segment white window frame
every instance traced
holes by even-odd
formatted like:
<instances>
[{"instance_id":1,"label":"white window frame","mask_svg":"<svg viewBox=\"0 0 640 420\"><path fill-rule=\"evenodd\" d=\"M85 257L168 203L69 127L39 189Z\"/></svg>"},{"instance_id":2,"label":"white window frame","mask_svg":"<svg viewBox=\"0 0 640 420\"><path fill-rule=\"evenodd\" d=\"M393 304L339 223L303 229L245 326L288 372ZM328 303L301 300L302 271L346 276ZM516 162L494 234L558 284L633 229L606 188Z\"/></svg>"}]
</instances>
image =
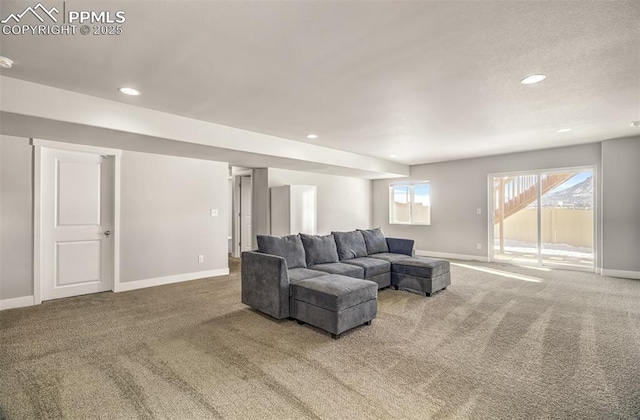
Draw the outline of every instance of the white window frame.
<instances>
[{"instance_id":1,"label":"white window frame","mask_svg":"<svg viewBox=\"0 0 640 420\"><path fill-rule=\"evenodd\" d=\"M430 181L426 180L422 180L420 181L393 181L389 183L389 224L396 225L418 225L427 226L431 225L431 188ZM429 185L429 222L414 222L413 217L413 209L415 197L415 186ZM409 206L409 212L410 222L400 222L394 220L394 187L410 187Z\"/></svg>"}]
</instances>

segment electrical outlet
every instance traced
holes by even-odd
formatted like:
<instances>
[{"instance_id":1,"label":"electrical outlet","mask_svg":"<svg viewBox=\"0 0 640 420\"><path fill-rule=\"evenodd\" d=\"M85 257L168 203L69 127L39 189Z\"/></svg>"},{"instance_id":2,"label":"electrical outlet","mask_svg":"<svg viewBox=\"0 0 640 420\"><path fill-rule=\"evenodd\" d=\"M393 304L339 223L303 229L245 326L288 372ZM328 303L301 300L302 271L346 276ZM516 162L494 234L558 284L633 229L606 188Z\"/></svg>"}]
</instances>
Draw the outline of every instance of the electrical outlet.
<instances>
[{"instance_id":1,"label":"electrical outlet","mask_svg":"<svg viewBox=\"0 0 640 420\"><path fill-rule=\"evenodd\" d=\"M199 255L198 257L198 261L199 263L203 263L204 261L204 255Z\"/></svg>"},{"instance_id":2,"label":"electrical outlet","mask_svg":"<svg viewBox=\"0 0 640 420\"><path fill-rule=\"evenodd\" d=\"M482 213L482 212L481 208L477 208L476 210L476 214L479 215L483 214Z\"/></svg>"},{"instance_id":3,"label":"electrical outlet","mask_svg":"<svg viewBox=\"0 0 640 420\"><path fill-rule=\"evenodd\" d=\"M211 217L217 217L218 215L218 209L211 209L210 213Z\"/></svg>"},{"instance_id":4,"label":"electrical outlet","mask_svg":"<svg viewBox=\"0 0 640 420\"><path fill-rule=\"evenodd\" d=\"M476 246L477 250L481 250L482 249L482 245L481 243L477 243Z\"/></svg>"}]
</instances>

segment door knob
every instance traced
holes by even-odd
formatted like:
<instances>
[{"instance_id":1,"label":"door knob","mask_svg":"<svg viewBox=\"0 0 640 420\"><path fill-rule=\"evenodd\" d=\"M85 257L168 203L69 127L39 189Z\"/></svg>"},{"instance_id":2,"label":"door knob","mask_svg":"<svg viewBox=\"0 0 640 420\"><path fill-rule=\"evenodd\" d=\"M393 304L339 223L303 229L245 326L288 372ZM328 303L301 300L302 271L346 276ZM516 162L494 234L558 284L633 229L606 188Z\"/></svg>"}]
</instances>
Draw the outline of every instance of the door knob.
<instances>
[{"instance_id":1,"label":"door knob","mask_svg":"<svg viewBox=\"0 0 640 420\"><path fill-rule=\"evenodd\" d=\"M108 237L111 235L111 232L109 231L105 231L104 234L107 238Z\"/></svg>"}]
</instances>

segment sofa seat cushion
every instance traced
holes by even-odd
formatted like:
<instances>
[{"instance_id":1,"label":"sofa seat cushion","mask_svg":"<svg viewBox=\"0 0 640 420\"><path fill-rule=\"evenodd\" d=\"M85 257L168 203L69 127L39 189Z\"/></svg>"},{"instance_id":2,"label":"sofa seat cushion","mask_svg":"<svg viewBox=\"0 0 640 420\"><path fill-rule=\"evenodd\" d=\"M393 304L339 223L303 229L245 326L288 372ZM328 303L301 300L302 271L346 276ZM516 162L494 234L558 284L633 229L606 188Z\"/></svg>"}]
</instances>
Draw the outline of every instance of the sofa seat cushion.
<instances>
[{"instance_id":1,"label":"sofa seat cushion","mask_svg":"<svg viewBox=\"0 0 640 420\"><path fill-rule=\"evenodd\" d=\"M318 271L300 267L300 268L288 269L288 275L290 283L293 283L298 281L321 276L326 276L327 274L326 272Z\"/></svg>"},{"instance_id":2,"label":"sofa seat cushion","mask_svg":"<svg viewBox=\"0 0 640 420\"><path fill-rule=\"evenodd\" d=\"M299 235L291 235L282 237L267 235L257 235L258 252L279 256L285 259L288 269L301 267L306 268L305 250Z\"/></svg>"},{"instance_id":3,"label":"sofa seat cushion","mask_svg":"<svg viewBox=\"0 0 640 420\"><path fill-rule=\"evenodd\" d=\"M448 261L423 257L411 257L395 262L392 266L392 272L417 277L425 277L430 278L439 276L445 273L450 273L450 264Z\"/></svg>"},{"instance_id":4,"label":"sofa seat cushion","mask_svg":"<svg viewBox=\"0 0 640 420\"><path fill-rule=\"evenodd\" d=\"M377 254L373 254L369 255L370 258L374 258L384 260L393 263L404 259L411 258L410 256L404 254L390 253L375 253Z\"/></svg>"},{"instance_id":5,"label":"sofa seat cushion","mask_svg":"<svg viewBox=\"0 0 640 420\"><path fill-rule=\"evenodd\" d=\"M339 262L339 259L337 249L334 237L330 234L325 236L311 235L301 233L300 236L305 250L307 267L318 264Z\"/></svg>"},{"instance_id":6,"label":"sofa seat cushion","mask_svg":"<svg viewBox=\"0 0 640 420\"><path fill-rule=\"evenodd\" d=\"M390 272L391 268L391 263L382 259L378 259L366 257L358 258L347 260L343 263L362 267L364 270L364 278L369 279L373 277L378 275L383 274Z\"/></svg>"},{"instance_id":7,"label":"sofa seat cushion","mask_svg":"<svg viewBox=\"0 0 640 420\"><path fill-rule=\"evenodd\" d=\"M336 274L360 279L364 279L364 268L354 265L342 263L338 262L339 263L333 263L314 265L309 267L310 269L315 270L322 271L331 274Z\"/></svg>"},{"instance_id":8,"label":"sofa seat cushion","mask_svg":"<svg viewBox=\"0 0 640 420\"><path fill-rule=\"evenodd\" d=\"M366 246L367 254L384 253L389 252L388 245L384 234L380 228L374 228L376 229L362 230L358 230L362 233Z\"/></svg>"},{"instance_id":9,"label":"sofa seat cushion","mask_svg":"<svg viewBox=\"0 0 640 420\"><path fill-rule=\"evenodd\" d=\"M340 261L367 256L367 250L363 235L360 231L353 231L349 232L331 232L335 240Z\"/></svg>"},{"instance_id":10,"label":"sofa seat cushion","mask_svg":"<svg viewBox=\"0 0 640 420\"><path fill-rule=\"evenodd\" d=\"M337 275L328 275L324 276L303 280L291 285L291 298L322 308L335 312L341 311L349 308L377 298L378 285L374 282Z\"/></svg>"}]
</instances>

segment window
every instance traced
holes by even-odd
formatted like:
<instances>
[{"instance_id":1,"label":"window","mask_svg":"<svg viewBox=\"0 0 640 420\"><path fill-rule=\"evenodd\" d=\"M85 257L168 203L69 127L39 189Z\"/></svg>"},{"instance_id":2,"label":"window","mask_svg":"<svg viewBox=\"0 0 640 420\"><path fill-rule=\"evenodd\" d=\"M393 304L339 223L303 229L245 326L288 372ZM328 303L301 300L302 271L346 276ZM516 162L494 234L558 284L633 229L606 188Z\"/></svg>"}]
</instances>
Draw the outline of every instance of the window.
<instances>
[{"instance_id":1,"label":"window","mask_svg":"<svg viewBox=\"0 0 640 420\"><path fill-rule=\"evenodd\" d=\"M403 224L430 225L430 185L428 181L421 181L417 182L392 182L390 185L389 213L390 217L390 224Z\"/></svg>"}]
</instances>

